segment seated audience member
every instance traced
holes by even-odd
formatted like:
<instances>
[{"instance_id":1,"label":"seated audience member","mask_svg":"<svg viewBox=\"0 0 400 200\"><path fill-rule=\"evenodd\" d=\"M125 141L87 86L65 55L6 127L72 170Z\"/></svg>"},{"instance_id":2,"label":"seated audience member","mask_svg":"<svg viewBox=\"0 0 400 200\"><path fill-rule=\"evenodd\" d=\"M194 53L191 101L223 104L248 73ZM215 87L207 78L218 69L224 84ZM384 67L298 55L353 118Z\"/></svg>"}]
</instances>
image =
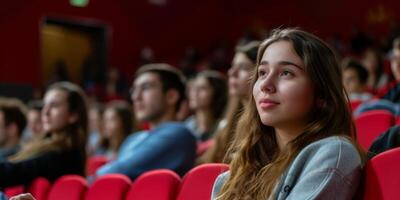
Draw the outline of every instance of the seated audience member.
<instances>
[{"instance_id":1,"label":"seated audience member","mask_svg":"<svg viewBox=\"0 0 400 200\"><path fill-rule=\"evenodd\" d=\"M348 93L349 99L351 101L364 101L368 100L372 98L372 94L367 91L367 87L366 83L368 76L368 72L361 64L354 60L349 59L345 59L342 64L343 83L347 93Z\"/></svg>"},{"instance_id":2,"label":"seated audience member","mask_svg":"<svg viewBox=\"0 0 400 200\"><path fill-rule=\"evenodd\" d=\"M388 84L389 80L389 79L388 75L384 72L383 63L383 58L382 53L377 49L373 48L369 48L364 51L363 56L361 62L362 64L368 72L368 78L366 82L368 88L371 92L375 93Z\"/></svg>"},{"instance_id":3,"label":"seated audience member","mask_svg":"<svg viewBox=\"0 0 400 200\"><path fill-rule=\"evenodd\" d=\"M18 153L6 160L0 162L0 187L5 187L30 183L33 180L38 177L43 177L51 181L55 180L61 176L67 174L73 174L84 175L86 154L85 149L87 134L87 109L85 96L83 91L78 86L68 82L59 82L51 85L47 91L44 98L44 106L42 112L43 127L44 133L39 139L30 142L24 145Z\"/></svg>"},{"instance_id":4,"label":"seated audience member","mask_svg":"<svg viewBox=\"0 0 400 200\"><path fill-rule=\"evenodd\" d=\"M211 138L218 127L219 121L222 116L224 112L227 101L227 85L225 77L220 73L216 71L208 70L199 73L194 80L192 88L189 94L189 105L192 110L194 110L194 115L189 118L185 122L187 126L195 135L200 141L205 141Z\"/></svg>"},{"instance_id":5,"label":"seated audience member","mask_svg":"<svg viewBox=\"0 0 400 200\"><path fill-rule=\"evenodd\" d=\"M94 155L104 155L110 160L114 159L117 153L120 146L127 136L137 129L133 127L137 126L134 122L133 114L131 106L126 102L121 100L116 101L112 101L108 103L103 114L103 130L97 147Z\"/></svg>"},{"instance_id":6,"label":"seated audience member","mask_svg":"<svg viewBox=\"0 0 400 200\"><path fill-rule=\"evenodd\" d=\"M235 55L234 56L231 67L228 72L228 84L229 100L224 119L220 124L219 130L215 133L213 146L209 147L203 155L196 160L196 164L229 162L230 158L230 155L226 156L229 146L236 135L236 125L245 105L249 98L250 85L249 81L251 76L251 73L254 69L257 56L257 52L260 41L251 41L237 46Z\"/></svg>"},{"instance_id":7,"label":"seated audience member","mask_svg":"<svg viewBox=\"0 0 400 200\"><path fill-rule=\"evenodd\" d=\"M184 97L185 90L184 79L180 71L167 64L149 64L141 67L136 73L135 79L132 88L131 96L134 106L134 114L138 122L148 122L151 130L138 132L129 136L122 144L115 160L101 167L96 173L97 176L113 173L122 173L134 179L143 173L150 170L164 168L172 170L182 175L190 169L193 165L196 154L196 139L192 133L186 128L184 124L176 121L176 113Z\"/></svg>"},{"instance_id":8,"label":"seated audience member","mask_svg":"<svg viewBox=\"0 0 400 200\"><path fill-rule=\"evenodd\" d=\"M24 104L20 100L12 98L2 98L0 101L0 160L3 160L19 151L22 133L26 125L26 118L25 114L26 112L26 108Z\"/></svg>"},{"instance_id":9,"label":"seated audience member","mask_svg":"<svg viewBox=\"0 0 400 200\"><path fill-rule=\"evenodd\" d=\"M359 106L354 113L354 116L357 116L362 113L369 110L383 109L388 111L392 113L396 116L400 116L400 105L397 103L400 103L400 37L394 40L393 45L391 61L391 68L394 78L395 76L395 81L391 83L388 87L378 93L378 97L382 98L381 100L377 100L364 103Z\"/></svg>"},{"instance_id":10,"label":"seated audience member","mask_svg":"<svg viewBox=\"0 0 400 200\"><path fill-rule=\"evenodd\" d=\"M94 155L100 139L100 135L102 134L103 124L102 116L104 112L104 108L103 104L93 101L94 102L90 103L90 107L88 112L89 122L88 120L89 127L89 131L87 143L87 154L90 156Z\"/></svg>"},{"instance_id":11,"label":"seated audience member","mask_svg":"<svg viewBox=\"0 0 400 200\"><path fill-rule=\"evenodd\" d=\"M27 142L32 139L36 139L41 137L40 136L43 132L42 128L41 111L43 107L43 102L40 100L36 100L28 102L27 121L27 126L23 134L23 142Z\"/></svg>"},{"instance_id":12,"label":"seated audience member","mask_svg":"<svg viewBox=\"0 0 400 200\"><path fill-rule=\"evenodd\" d=\"M354 126L347 102L346 93L341 80L341 72L334 53L326 44L316 37L306 32L295 29L274 30L271 36L260 45L255 74L251 81L252 95L238 123L237 131L244 134L240 137L236 137L235 145L229 149L234 151L229 171L222 174L217 178L213 188L212 200L264 199L352 199L355 195L362 173L363 156L355 140Z\"/></svg>"},{"instance_id":13,"label":"seated audience member","mask_svg":"<svg viewBox=\"0 0 400 200\"><path fill-rule=\"evenodd\" d=\"M383 99L396 103L400 103L400 37L394 40L393 45L391 59L391 70L395 79L396 80L391 83L385 88L379 91L378 96Z\"/></svg>"}]
</instances>

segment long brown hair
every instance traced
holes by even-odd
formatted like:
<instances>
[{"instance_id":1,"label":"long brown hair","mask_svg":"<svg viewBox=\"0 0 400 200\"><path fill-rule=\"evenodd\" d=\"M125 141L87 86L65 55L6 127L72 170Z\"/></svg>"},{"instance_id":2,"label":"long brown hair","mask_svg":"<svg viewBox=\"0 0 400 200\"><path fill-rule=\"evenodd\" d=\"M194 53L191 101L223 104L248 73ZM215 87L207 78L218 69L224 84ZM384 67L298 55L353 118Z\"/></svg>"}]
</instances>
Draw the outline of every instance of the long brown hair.
<instances>
[{"instance_id":1,"label":"long brown hair","mask_svg":"<svg viewBox=\"0 0 400 200\"><path fill-rule=\"evenodd\" d=\"M224 117L226 124L216 132L214 139L214 145L209 148L202 156L198 158L196 162L197 164L208 163L218 163L222 162L227 163L230 161L230 154L227 154L229 148L235 136L237 123L242 112L244 107L243 103L243 99L236 97L230 96L228 102L225 112L225 117ZM255 66L257 54L257 50L260 44L260 41L250 41L250 42L236 46L236 53L242 53L253 62Z\"/></svg>"},{"instance_id":2,"label":"long brown hair","mask_svg":"<svg viewBox=\"0 0 400 200\"><path fill-rule=\"evenodd\" d=\"M134 120L133 113L131 107L127 102L118 100L119 101L113 101L108 104L107 105L105 110L109 109L115 111L116 114L122 126L120 132L112 136L112 138L107 138L103 136L101 136L99 142L99 146L104 149L108 149L115 153L119 151L118 150L120 146L127 136L131 134L133 132L139 130L135 127L137 127L136 121Z\"/></svg>"},{"instance_id":3,"label":"long brown hair","mask_svg":"<svg viewBox=\"0 0 400 200\"><path fill-rule=\"evenodd\" d=\"M279 179L292 161L304 147L313 142L331 136L338 135L346 137L356 145L355 140L355 131L350 112L347 103L347 96L341 81L341 72L334 53L324 42L311 34L297 29L284 29L282 30L275 30L269 38L263 41L258 52L256 72L267 47L273 43L280 41L286 41L291 42L293 48L298 55L304 62L306 71L314 85L316 97L315 102L321 102L321 105L316 105L311 115L311 120L305 128L303 133L290 142L285 150L280 151L277 144L273 127L262 124L253 97L248 102L237 126L237 131L243 134L239 141L235 141L236 146L231 146L230 150L235 152L232 162L230 164L230 175L227 181L222 188L221 193L218 199L224 200L241 199L266 199L274 196L273 190ZM257 73L253 73L252 84L253 86L257 79Z\"/></svg>"},{"instance_id":4,"label":"long brown hair","mask_svg":"<svg viewBox=\"0 0 400 200\"><path fill-rule=\"evenodd\" d=\"M61 131L56 133L52 132L45 133L40 138L29 143L25 145L20 152L10 158L10 161L16 162L30 158L43 153L54 151L61 151L76 150L80 151L82 158L85 159L86 158L86 154L85 150L87 137L88 127L87 104L86 100L86 96L83 91L80 87L72 83L68 82L59 82L51 85L47 91L57 90L63 91L67 93L67 100L69 112L77 114L78 118L74 123L70 124Z\"/></svg>"}]
</instances>

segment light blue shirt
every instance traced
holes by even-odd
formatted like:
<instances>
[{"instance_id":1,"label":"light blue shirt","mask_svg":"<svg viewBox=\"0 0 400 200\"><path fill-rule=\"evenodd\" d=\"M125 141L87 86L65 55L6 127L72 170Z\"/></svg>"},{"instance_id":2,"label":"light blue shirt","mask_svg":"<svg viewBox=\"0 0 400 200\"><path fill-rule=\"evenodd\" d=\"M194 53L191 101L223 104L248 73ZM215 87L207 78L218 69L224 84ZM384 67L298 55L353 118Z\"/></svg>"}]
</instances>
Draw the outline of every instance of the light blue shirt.
<instances>
[{"instance_id":1,"label":"light blue shirt","mask_svg":"<svg viewBox=\"0 0 400 200\"><path fill-rule=\"evenodd\" d=\"M127 138L120 147L117 158L113 161L101 167L96 173L97 176L113 173L122 173L134 179L144 172L155 169L170 169L181 175L185 173L193 167L194 162L196 155L196 139L192 134L182 123L172 122L166 122L149 131L143 131L135 133Z\"/></svg>"},{"instance_id":2,"label":"light blue shirt","mask_svg":"<svg viewBox=\"0 0 400 200\"><path fill-rule=\"evenodd\" d=\"M275 195L277 200L322 199L337 199L344 200L353 198L356 192L360 180L362 163L358 152L354 145L344 138L336 136L332 136L312 143L305 147L296 157L286 172L282 177L280 182L275 188ZM218 196L223 185L229 176L229 171L218 176L214 184L212 195L212 200Z\"/></svg>"}]
</instances>

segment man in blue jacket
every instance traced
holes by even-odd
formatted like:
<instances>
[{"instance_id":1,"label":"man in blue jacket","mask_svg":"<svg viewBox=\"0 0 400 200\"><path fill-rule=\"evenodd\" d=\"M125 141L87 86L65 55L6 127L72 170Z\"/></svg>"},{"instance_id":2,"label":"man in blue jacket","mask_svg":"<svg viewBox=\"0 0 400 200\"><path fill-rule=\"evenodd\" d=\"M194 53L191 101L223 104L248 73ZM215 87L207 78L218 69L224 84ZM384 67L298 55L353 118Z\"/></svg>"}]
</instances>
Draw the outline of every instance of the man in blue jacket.
<instances>
[{"instance_id":1,"label":"man in blue jacket","mask_svg":"<svg viewBox=\"0 0 400 200\"><path fill-rule=\"evenodd\" d=\"M193 165L196 154L196 140L192 133L181 123L176 121L176 114L185 95L185 91L184 78L180 71L167 64L149 64L141 67L136 73L131 93L131 98L133 102L136 119L140 122L147 122L150 127L150 131L140 131L129 136L124 142L119 150L117 158L99 169L96 173L97 176L113 173L121 173L126 175L133 179L137 178L141 174L150 170L163 168L173 170L183 176Z\"/></svg>"}]
</instances>

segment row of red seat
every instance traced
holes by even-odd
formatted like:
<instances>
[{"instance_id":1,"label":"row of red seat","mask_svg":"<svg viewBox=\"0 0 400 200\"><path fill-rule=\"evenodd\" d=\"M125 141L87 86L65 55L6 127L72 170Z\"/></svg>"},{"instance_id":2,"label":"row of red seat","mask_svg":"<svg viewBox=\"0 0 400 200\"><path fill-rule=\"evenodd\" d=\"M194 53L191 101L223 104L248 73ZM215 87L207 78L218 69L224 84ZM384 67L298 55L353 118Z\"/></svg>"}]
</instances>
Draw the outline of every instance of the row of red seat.
<instances>
[{"instance_id":1,"label":"row of red seat","mask_svg":"<svg viewBox=\"0 0 400 200\"><path fill-rule=\"evenodd\" d=\"M400 123L396 122L395 116L389 112L384 110L370 110L372 111L367 111L359 115L355 120L356 129L357 133L357 139L359 143L363 148L364 150L368 150L371 145L376 138L381 134L396 124L400 124Z\"/></svg>"},{"instance_id":2,"label":"row of red seat","mask_svg":"<svg viewBox=\"0 0 400 200\"><path fill-rule=\"evenodd\" d=\"M177 174L170 170L163 169L150 171L141 175L133 182L126 176L119 174L112 174L103 176L96 179L90 187L85 178L75 175L67 175L60 178L51 185L46 179L40 178L35 180L27 190L38 200L129 200L209 200L211 196L212 187L216 177L221 173L229 169L227 164L204 164L192 169L181 179ZM22 190L16 192L9 189L5 191L7 195L14 195Z\"/></svg>"},{"instance_id":3,"label":"row of red seat","mask_svg":"<svg viewBox=\"0 0 400 200\"><path fill-rule=\"evenodd\" d=\"M204 164L193 169L187 173L182 180L176 173L169 170L156 170L145 173L132 183L126 176L117 174L104 176L97 179L90 187L84 178L76 175L67 175L57 180L50 188L50 184L44 179L37 179L29 188L30 192L39 200L140 200L209 200L211 193L213 183L218 174L228 170L228 166L224 164ZM363 183L360 191L361 199L368 200L397 200L400 194L398 188L400 184L400 148L396 148L380 154L376 156L368 162L365 168Z\"/></svg>"}]
</instances>

